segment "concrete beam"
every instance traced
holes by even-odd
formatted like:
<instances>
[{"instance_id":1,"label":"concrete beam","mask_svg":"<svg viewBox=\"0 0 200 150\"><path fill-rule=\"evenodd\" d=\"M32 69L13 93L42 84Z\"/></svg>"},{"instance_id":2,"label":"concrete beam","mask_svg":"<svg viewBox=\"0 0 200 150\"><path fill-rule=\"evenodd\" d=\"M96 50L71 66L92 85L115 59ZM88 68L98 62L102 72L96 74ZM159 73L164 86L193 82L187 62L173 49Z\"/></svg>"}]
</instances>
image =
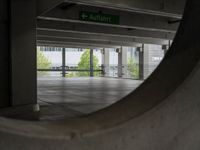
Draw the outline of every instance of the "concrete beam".
<instances>
[{"instance_id":1,"label":"concrete beam","mask_svg":"<svg viewBox=\"0 0 200 150\"><path fill-rule=\"evenodd\" d=\"M126 28L130 28L144 30L155 31L166 32L170 32L175 33L177 30L179 24L178 23L174 24L170 24L169 21L173 20L173 18L146 14L130 12L117 10L95 7L80 5L76 5L71 8L65 9L58 7L47 13L46 15L38 18L42 19L46 18L50 20L57 20L69 22L81 23L94 24L108 26L121 27ZM82 11L88 11L97 13L100 12L104 14L108 14L115 15L120 17L120 20L119 25L113 24L100 23L85 21L81 21L80 18L80 12Z\"/></svg>"},{"instance_id":2,"label":"concrete beam","mask_svg":"<svg viewBox=\"0 0 200 150\"><path fill-rule=\"evenodd\" d=\"M95 49L110 48L120 48L120 46L103 45L98 44L94 44L88 43L89 44L85 43L71 43L67 42L69 43L64 42L66 43L59 42L61 43L56 42L46 41L39 41L38 39L37 44L37 46L46 46L55 47L59 47L74 48L86 48Z\"/></svg>"},{"instance_id":3,"label":"concrete beam","mask_svg":"<svg viewBox=\"0 0 200 150\"><path fill-rule=\"evenodd\" d=\"M93 41L108 41L125 42L129 42L146 43L150 44L167 45L169 42L169 40L164 40L160 39L150 38L133 37L120 36L121 35L117 36L103 35L94 33L92 34L88 33L72 32L68 31L64 32L54 31L41 30L37 30L37 37L55 37L59 38L76 39L87 39Z\"/></svg>"},{"instance_id":4,"label":"concrete beam","mask_svg":"<svg viewBox=\"0 0 200 150\"><path fill-rule=\"evenodd\" d=\"M39 16L43 15L44 14L58 5L62 3L63 3L64 0L37 0L37 11L36 15Z\"/></svg>"},{"instance_id":5,"label":"concrete beam","mask_svg":"<svg viewBox=\"0 0 200 150\"><path fill-rule=\"evenodd\" d=\"M77 44L75 43L89 44L91 43L95 45L97 44L98 45L119 46L126 46L135 47L135 46L137 47L138 45L142 45L137 43L131 42L123 42L117 41L119 42L113 41L100 41L96 40L98 41L93 40L93 41L86 39L70 39L64 38L48 37L38 37L37 40L41 43L43 42L41 41L46 42L50 42L59 43L57 44L62 43L72 43Z\"/></svg>"},{"instance_id":6,"label":"concrete beam","mask_svg":"<svg viewBox=\"0 0 200 150\"><path fill-rule=\"evenodd\" d=\"M171 40L173 39L175 34L173 33L167 33L151 31L140 30L136 30L127 28L107 27L101 27L103 26L85 24L64 22L60 21L44 20L39 19L37 22L37 29L43 30L58 31L64 32L69 31L73 32L86 33L94 33L103 35L122 36L137 37L147 38L151 38L166 39Z\"/></svg>"},{"instance_id":7,"label":"concrete beam","mask_svg":"<svg viewBox=\"0 0 200 150\"><path fill-rule=\"evenodd\" d=\"M102 7L110 8L115 9L142 13L149 14L157 15L162 16L166 16L170 17L181 18L185 4L186 0L176 0L178 1L170 0L152 0L154 1L146 0L117 0L119 1L113 0L92 0L94 1L88 0L65 0L65 2L70 2L79 4L95 6Z\"/></svg>"}]
</instances>

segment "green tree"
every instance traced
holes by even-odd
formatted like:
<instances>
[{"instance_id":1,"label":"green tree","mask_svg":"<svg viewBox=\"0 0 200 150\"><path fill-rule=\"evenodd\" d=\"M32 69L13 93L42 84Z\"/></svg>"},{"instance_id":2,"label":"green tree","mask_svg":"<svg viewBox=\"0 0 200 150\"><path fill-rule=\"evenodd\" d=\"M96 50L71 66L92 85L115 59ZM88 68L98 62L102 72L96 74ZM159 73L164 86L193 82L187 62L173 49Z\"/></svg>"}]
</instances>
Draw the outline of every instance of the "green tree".
<instances>
[{"instance_id":1,"label":"green tree","mask_svg":"<svg viewBox=\"0 0 200 150\"><path fill-rule=\"evenodd\" d=\"M78 64L78 69L85 70L89 70L90 68L90 49L86 49L86 50L82 55L79 63ZM93 55L93 68L94 70L98 70L99 68L98 63L99 61L97 57ZM78 76L88 76L91 74L88 72L80 72L79 71ZM95 71L94 76L96 76L99 74L96 72Z\"/></svg>"},{"instance_id":2,"label":"green tree","mask_svg":"<svg viewBox=\"0 0 200 150\"><path fill-rule=\"evenodd\" d=\"M50 69L51 65L52 64L50 60L46 57L45 56L42 51L38 50L37 51L37 69ZM40 72L38 73L42 74L46 74L43 72L44 73Z\"/></svg>"},{"instance_id":3,"label":"green tree","mask_svg":"<svg viewBox=\"0 0 200 150\"><path fill-rule=\"evenodd\" d=\"M127 68L130 73L131 77L135 79L138 79L139 77L139 66L138 65L133 58L129 58L128 61L128 68Z\"/></svg>"}]
</instances>

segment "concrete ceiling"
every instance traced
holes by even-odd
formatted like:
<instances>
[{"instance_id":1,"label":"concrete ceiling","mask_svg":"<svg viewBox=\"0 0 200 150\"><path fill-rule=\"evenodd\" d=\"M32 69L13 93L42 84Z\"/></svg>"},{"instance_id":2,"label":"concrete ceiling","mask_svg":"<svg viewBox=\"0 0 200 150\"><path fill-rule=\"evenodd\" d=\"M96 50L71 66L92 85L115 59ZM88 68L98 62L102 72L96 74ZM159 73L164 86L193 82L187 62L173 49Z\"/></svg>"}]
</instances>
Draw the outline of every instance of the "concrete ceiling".
<instances>
[{"instance_id":1,"label":"concrete ceiling","mask_svg":"<svg viewBox=\"0 0 200 150\"><path fill-rule=\"evenodd\" d=\"M170 42L168 40L173 40L174 36L179 25L179 22L182 16L185 0L174 1L170 0L156 0L152 1L146 0L125 0L121 1L107 0L95 0L91 1L87 0L38 0L38 6L37 17L38 21L37 25L38 33L38 44L49 44L53 42L57 45L61 44L66 45L83 45L94 46L95 44L101 47L110 46L110 47L123 46L129 46L134 45L137 43L141 43L158 44L165 45ZM80 11L102 12L106 14L111 14L120 16L120 24L110 24L93 22L87 21L83 21L79 19L79 15Z\"/></svg>"},{"instance_id":2,"label":"concrete ceiling","mask_svg":"<svg viewBox=\"0 0 200 150\"><path fill-rule=\"evenodd\" d=\"M38 9L37 12L37 16L40 16L45 13L59 5L65 3L70 3L68 2L79 4L94 6L99 6L105 8L110 8L114 9L121 10L136 12L149 14L165 16L179 18L181 18L185 4L186 0L175 0L177 1L171 0L123 0L75 0L37 0Z\"/></svg>"}]
</instances>

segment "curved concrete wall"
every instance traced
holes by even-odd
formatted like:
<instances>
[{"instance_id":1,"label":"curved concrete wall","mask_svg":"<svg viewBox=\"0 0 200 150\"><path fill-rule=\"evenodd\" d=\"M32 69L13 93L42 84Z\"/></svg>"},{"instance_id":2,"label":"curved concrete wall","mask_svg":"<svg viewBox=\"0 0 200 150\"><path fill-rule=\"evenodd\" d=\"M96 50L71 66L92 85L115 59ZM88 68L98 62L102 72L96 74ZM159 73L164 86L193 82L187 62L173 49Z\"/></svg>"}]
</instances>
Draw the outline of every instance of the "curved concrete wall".
<instances>
[{"instance_id":1,"label":"curved concrete wall","mask_svg":"<svg viewBox=\"0 0 200 150\"><path fill-rule=\"evenodd\" d=\"M116 104L105 109L84 117L70 120L65 120L58 122L28 122L3 118L0 119L0 149L3 150L42 150L44 149L53 150L57 149L62 150L70 149L68 150L199 150L200 146L200 84L200 41L199 37L200 29L200 0L188 0L183 20L181 24L177 35L172 46L164 60L158 68L146 82L135 91Z\"/></svg>"}]
</instances>

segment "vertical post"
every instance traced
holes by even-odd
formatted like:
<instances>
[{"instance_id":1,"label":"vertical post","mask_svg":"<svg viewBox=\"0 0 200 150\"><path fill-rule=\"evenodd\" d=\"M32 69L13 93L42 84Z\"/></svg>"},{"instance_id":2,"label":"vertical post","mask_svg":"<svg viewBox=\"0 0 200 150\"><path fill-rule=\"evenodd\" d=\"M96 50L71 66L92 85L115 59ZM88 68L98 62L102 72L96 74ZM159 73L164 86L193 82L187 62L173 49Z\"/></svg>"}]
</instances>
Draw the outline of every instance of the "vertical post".
<instances>
[{"instance_id":1,"label":"vertical post","mask_svg":"<svg viewBox=\"0 0 200 150\"><path fill-rule=\"evenodd\" d=\"M167 52L171 46L171 42L173 41L169 40L168 43L168 45L166 45L162 46L162 49L164 50L164 54L165 56Z\"/></svg>"},{"instance_id":2,"label":"vertical post","mask_svg":"<svg viewBox=\"0 0 200 150\"><path fill-rule=\"evenodd\" d=\"M168 43L169 49L171 46L173 41L171 40L169 40Z\"/></svg>"},{"instance_id":3,"label":"vertical post","mask_svg":"<svg viewBox=\"0 0 200 150\"><path fill-rule=\"evenodd\" d=\"M102 72L102 76L106 77L105 76L106 72L105 59L105 49L104 47L101 51L102 57L101 56L102 62L102 67L101 65Z\"/></svg>"},{"instance_id":4,"label":"vertical post","mask_svg":"<svg viewBox=\"0 0 200 150\"><path fill-rule=\"evenodd\" d=\"M169 48L169 46L167 45L162 45L162 49L165 56L167 52Z\"/></svg>"},{"instance_id":5,"label":"vertical post","mask_svg":"<svg viewBox=\"0 0 200 150\"><path fill-rule=\"evenodd\" d=\"M121 78L122 76L123 71L122 68L123 66L122 62L123 64L122 59L122 47L118 49L117 48L118 58L118 77Z\"/></svg>"},{"instance_id":6,"label":"vertical post","mask_svg":"<svg viewBox=\"0 0 200 150\"><path fill-rule=\"evenodd\" d=\"M90 77L93 77L94 75L93 61L93 49L90 49Z\"/></svg>"},{"instance_id":7,"label":"vertical post","mask_svg":"<svg viewBox=\"0 0 200 150\"><path fill-rule=\"evenodd\" d=\"M139 80L143 80L144 78L144 45L143 43L142 47L139 47L137 48L139 52Z\"/></svg>"},{"instance_id":8,"label":"vertical post","mask_svg":"<svg viewBox=\"0 0 200 150\"><path fill-rule=\"evenodd\" d=\"M62 48L62 77L66 77L66 52L65 48Z\"/></svg>"},{"instance_id":9,"label":"vertical post","mask_svg":"<svg viewBox=\"0 0 200 150\"><path fill-rule=\"evenodd\" d=\"M103 71L104 72L103 76L109 76L109 49L104 48L102 53L102 57Z\"/></svg>"},{"instance_id":10,"label":"vertical post","mask_svg":"<svg viewBox=\"0 0 200 150\"><path fill-rule=\"evenodd\" d=\"M128 47L122 47L122 77L127 77L127 70L128 58L127 57Z\"/></svg>"}]
</instances>

